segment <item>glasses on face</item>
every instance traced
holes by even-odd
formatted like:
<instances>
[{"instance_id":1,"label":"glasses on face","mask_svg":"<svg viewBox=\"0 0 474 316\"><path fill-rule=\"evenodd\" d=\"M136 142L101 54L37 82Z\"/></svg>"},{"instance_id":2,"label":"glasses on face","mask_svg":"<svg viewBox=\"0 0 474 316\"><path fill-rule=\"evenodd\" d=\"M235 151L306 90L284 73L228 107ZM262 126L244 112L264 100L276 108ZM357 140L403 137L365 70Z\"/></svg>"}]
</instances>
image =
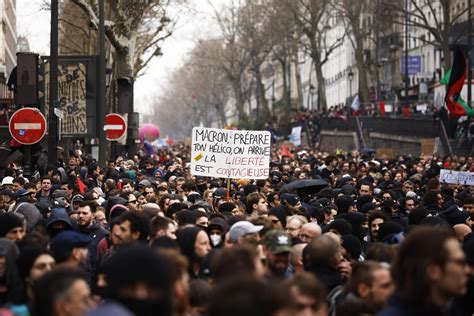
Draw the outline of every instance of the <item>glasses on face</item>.
<instances>
[{"instance_id":1,"label":"glasses on face","mask_svg":"<svg viewBox=\"0 0 474 316\"><path fill-rule=\"evenodd\" d=\"M308 240L310 240L312 237L306 234L302 234L298 235L298 238L303 241Z\"/></svg>"},{"instance_id":2,"label":"glasses on face","mask_svg":"<svg viewBox=\"0 0 474 316\"><path fill-rule=\"evenodd\" d=\"M138 203L138 200L133 200L128 202L130 205L131 203L136 204Z\"/></svg>"}]
</instances>

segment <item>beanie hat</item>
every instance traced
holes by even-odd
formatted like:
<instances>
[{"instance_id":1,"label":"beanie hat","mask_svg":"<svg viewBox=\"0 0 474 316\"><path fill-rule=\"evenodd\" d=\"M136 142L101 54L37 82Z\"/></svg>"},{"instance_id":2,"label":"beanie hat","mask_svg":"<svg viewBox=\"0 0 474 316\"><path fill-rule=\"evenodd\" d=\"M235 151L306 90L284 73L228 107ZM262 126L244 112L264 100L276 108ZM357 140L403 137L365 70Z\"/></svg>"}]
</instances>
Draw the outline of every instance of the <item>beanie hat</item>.
<instances>
[{"instance_id":1,"label":"beanie hat","mask_svg":"<svg viewBox=\"0 0 474 316\"><path fill-rule=\"evenodd\" d=\"M342 237L342 246L351 256L353 260L358 260L362 252L362 248L361 243L358 238L353 235L345 235L343 236Z\"/></svg>"},{"instance_id":2,"label":"beanie hat","mask_svg":"<svg viewBox=\"0 0 474 316\"><path fill-rule=\"evenodd\" d=\"M339 214L348 212L349 207L354 205L354 201L351 196L347 195L341 195L343 196L339 196L336 200L335 203L338 208L338 212Z\"/></svg>"},{"instance_id":3,"label":"beanie hat","mask_svg":"<svg viewBox=\"0 0 474 316\"><path fill-rule=\"evenodd\" d=\"M441 214L440 214L442 218L446 220L451 226L453 226L457 224L465 223L465 222L469 217L469 213L465 211L461 211L457 206L458 205L451 205L446 211Z\"/></svg>"},{"instance_id":4,"label":"beanie hat","mask_svg":"<svg viewBox=\"0 0 474 316\"><path fill-rule=\"evenodd\" d=\"M380 225L379 233L379 237L382 241L383 240L390 235L397 234L403 231L404 227L400 224L396 222L392 221L387 221L389 222L385 222Z\"/></svg>"},{"instance_id":5,"label":"beanie hat","mask_svg":"<svg viewBox=\"0 0 474 316\"><path fill-rule=\"evenodd\" d=\"M360 211L362 210L363 206L367 203L369 203L373 201L373 197L371 196L369 196L365 195L367 196L362 196L357 199L357 210Z\"/></svg>"},{"instance_id":6,"label":"beanie hat","mask_svg":"<svg viewBox=\"0 0 474 316\"><path fill-rule=\"evenodd\" d=\"M285 207L281 205L278 206L274 207L272 207L269 211L269 215L272 215L278 218L282 225L282 227L286 227L287 220L286 222L287 214L287 212Z\"/></svg>"},{"instance_id":7,"label":"beanie hat","mask_svg":"<svg viewBox=\"0 0 474 316\"><path fill-rule=\"evenodd\" d=\"M350 224L347 220L340 218L339 218L335 220L327 226L327 231L334 230L343 236L344 235L352 234L352 228Z\"/></svg>"},{"instance_id":8,"label":"beanie hat","mask_svg":"<svg viewBox=\"0 0 474 316\"><path fill-rule=\"evenodd\" d=\"M0 237L5 237L6 234L11 230L17 227L23 227L23 224L21 219L16 215L12 213L2 213L4 214L0 214Z\"/></svg>"},{"instance_id":9,"label":"beanie hat","mask_svg":"<svg viewBox=\"0 0 474 316\"><path fill-rule=\"evenodd\" d=\"M191 210L183 209L176 212L176 219L180 227L188 224L195 224L197 219L197 212Z\"/></svg>"},{"instance_id":10,"label":"beanie hat","mask_svg":"<svg viewBox=\"0 0 474 316\"><path fill-rule=\"evenodd\" d=\"M225 202L221 204L220 204L218 208L220 213L229 213L236 208L236 205L233 203L229 202Z\"/></svg>"},{"instance_id":11,"label":"beanie hat","mask_svg":"<svg viewBox=\"0 0 474 316\"><path fill-rule=\"evenodd\" d=\"M38 245L31 245L22 249L20 255L17 260L17 265L19 274L22 279L24 279L29 276L30 271L34 263L38 257L44 254L50 254L46 247Z\"/></svg>"},{"instance_id":12,"label":"beanie hat","mask_svg":"<svg viewBox=\"0 0 474 316\"><path fill-rule=\"evenodd\" d=\"M110 209L109 216L109 221L115 218L128 211L130 210L125 206L121 204L116 204Z\"/></svg>"},{"instance_id":13,"label":"beanie hat","mask_svg":"<svg viewBox=\"0 0 474 316\"><path fill-rule=\"evenodd\" d=\"M409 225L419 225L423 219L429 215L430 213L429 211L424 208L420 207L412 210L411 211L408 216L408 219Z\"/></svg>"}]
</instances>

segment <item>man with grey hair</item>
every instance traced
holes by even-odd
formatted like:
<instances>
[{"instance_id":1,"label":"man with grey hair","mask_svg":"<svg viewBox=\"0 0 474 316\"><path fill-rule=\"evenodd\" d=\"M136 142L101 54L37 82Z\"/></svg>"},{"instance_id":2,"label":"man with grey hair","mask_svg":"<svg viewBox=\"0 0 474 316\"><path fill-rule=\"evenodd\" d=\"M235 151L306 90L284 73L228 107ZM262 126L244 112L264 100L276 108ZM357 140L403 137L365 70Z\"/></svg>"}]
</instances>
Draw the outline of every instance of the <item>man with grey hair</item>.
<instances>
[{"instance_id":1,"label":"man with grey hair","mask_svg":"<svg viewBox=\"0 0 474 316\"><path fill-rule=\"evenodd\" d=\"M301 228L299 232L298 237L303 243L307 243L311 242L311 240L317 237L322 235L322 230L320 226L315 223L305 223Z\"/></svg>"},{"instance_id":2,"label":"man with grey hair","mask_svg":"<svg viewBox=\"0 0 474 316\"><path fill-rule=\"evenodd\" d=\"M286 232L290 238L297 238L299 233L302 226L308 222L306 218L304 216L298 215L294 215L287 218Z\"/></svg>"}]
</instances>

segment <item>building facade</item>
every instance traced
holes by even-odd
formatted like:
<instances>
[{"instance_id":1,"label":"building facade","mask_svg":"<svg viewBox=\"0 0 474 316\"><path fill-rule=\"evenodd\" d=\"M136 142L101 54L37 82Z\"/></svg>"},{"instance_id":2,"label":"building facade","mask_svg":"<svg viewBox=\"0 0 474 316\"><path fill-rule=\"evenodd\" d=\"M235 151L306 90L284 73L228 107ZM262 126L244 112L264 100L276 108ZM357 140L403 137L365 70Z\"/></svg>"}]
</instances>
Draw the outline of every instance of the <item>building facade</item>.
<instances>
[{"instance_id":1,"label":"building facade","mask_svg":"<svg viewBox=\"0 0 474 316\"><path fill-rule=\"evenodd\" d=\"M14 67L16 66L17 39L16 28L16 0L2 0L0 3L0 60L0 98L8 98L8 93L4 85Z\"/></svg>"}]
</instances>

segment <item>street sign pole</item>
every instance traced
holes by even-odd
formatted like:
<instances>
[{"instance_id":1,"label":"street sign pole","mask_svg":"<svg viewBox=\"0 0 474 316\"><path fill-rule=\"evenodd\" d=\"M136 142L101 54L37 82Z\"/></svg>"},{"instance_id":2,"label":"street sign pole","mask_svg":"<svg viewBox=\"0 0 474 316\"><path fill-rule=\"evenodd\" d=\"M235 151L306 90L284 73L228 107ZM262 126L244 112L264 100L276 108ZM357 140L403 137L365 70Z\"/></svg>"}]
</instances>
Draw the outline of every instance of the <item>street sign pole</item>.
<instances>
[{"instance_id":1,"label":"street sign pole","mask_svg":"<svg viewBox=\"0 0 474 316\"><path fill-rule=\"evenodd\" d=\"M58 121L54 113L55 108L58 95L58 12L59 14L58 5L58 0L51 0L51 18L50 59L50 84L48 126L48 162L49 166L54 167L57 165L58 161L57 151L58 141L57 137L58 129Z\"/></svg>"},{"instance_id":2,"label":"street sign pole","mask_svg":"<svg viewBox=\"0 0 474 316\"><path fill-rule=\"evenodd\" d=\"M105 168L106 160L106 152L107 148L106 141L105 132L103 129L105 120L106 106L106 91L105 68L105 6L105 0L99 0L99 79L98 86L99 84L98 99L98 128L99 150L99 165Z\"/></svg>"}]
</instances>

